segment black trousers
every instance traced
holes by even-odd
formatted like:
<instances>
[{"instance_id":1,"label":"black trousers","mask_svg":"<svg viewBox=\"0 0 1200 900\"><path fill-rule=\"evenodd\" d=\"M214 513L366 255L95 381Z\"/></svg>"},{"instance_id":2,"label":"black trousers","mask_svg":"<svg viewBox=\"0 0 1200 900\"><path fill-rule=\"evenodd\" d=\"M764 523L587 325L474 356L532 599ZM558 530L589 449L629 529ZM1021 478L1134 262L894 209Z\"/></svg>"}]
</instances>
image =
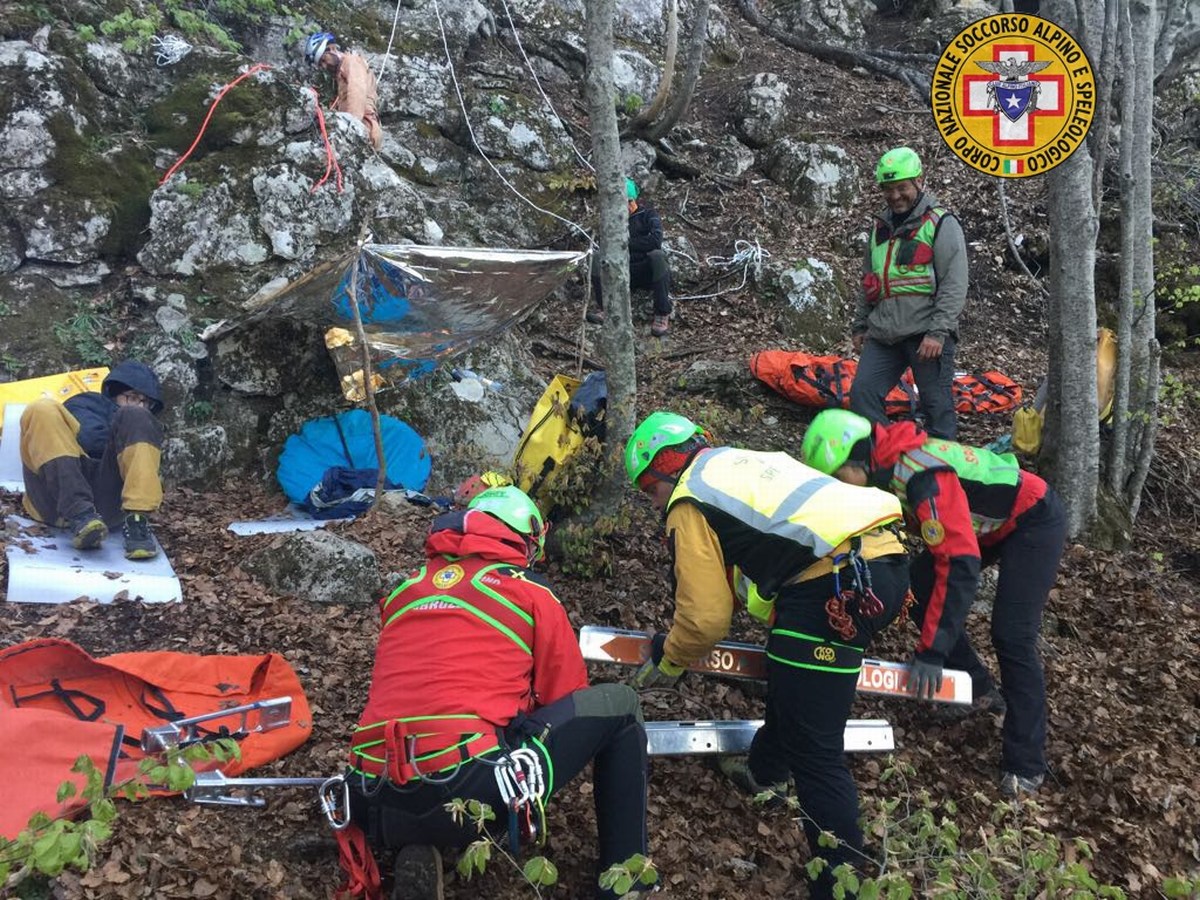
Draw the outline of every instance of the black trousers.
<instances>
[{"instance_id":1,"label":"black trousers","mask_svg":"<svg viewBox=\"0 0 1200 900\"><path fill-rule=\"evenodd\" d=\"M911 367L919 396L919 405L925 419L925 429L931 436L954 440L957 433L957 423L952 394L956 341L950 334L946 337L940 358L929 361L918 360L916 353L924 334L906 338L895 344L888 344L869 338L864 342L856 375L851 387L850 409L874 422L886 425L889 420L884 410L883 402L886 395L898 382L906 367Z\"/></svg>"},{"instance_id":2,"label":"black trousers","mask_svg":"<svg viewBox=\"0 0 1200 900\"><path fill-rule=\"evenodd\" d=\"M624 684L604 684L582 689L511 724L505 736L510 747L525 746L538 749L548 780L552 774L551 795L569 783L593 760L594 799L599 833L598 874L637 853L647 854L646 806L647 800L647 741L637 694ZM497 816L492 833L503 846L507 840L507 814L495 780L495 769L482 760L470 760L443 784L421 783L397 787L387 783L372 795L373 786L351 773L351 818L362 826L371 842L391 850L410 844L433 844L440 847L461 848L479 837L472 823L457 827L443 806L454 799L475 799L490 805ZM597 897L614 896L597 888Z\"/></svg>"},{"instance_id":3,"label":"black trousers","mask_svg":"<svg viewBox=\"0 0 1200 900\"><path fill-rule=\"evenodd\" d=\"M655 315L670 315L673 307L669 296L670 280L670 273L665 250L654 250L644 255L631 256L629 266L631 291L640 288L650 289L653 294L653 310ZM599 268L593 265L592 276L592 293L597 305L603 307Z\"/></svg>"},{"instance_id":4,"label":"black trousers","mask_svg":"<svg viewBox=\"0 0 1200 900\"><path fill-rule=\"evenodd\" d=\"M749 756L750 771L761 785L777 783L792 775L803 814L803 826L812 855L824 857L829 864L824 876L810 886L810 897L823 899L832 897L832 879L827 872L842 863L860 864L863 846L857 790L844 756L844 731L855 696L857 680L864 652L876 635L898 615L908 588L907 558L901 554L873 559L869 564L875 591L885 608L881 615L868 619L852 611L855 635L847 639L833 629L825 605L835 592L833 575L784 588L775 603L776 618L768 642L768 691L764 725L756 735ZM840 839L837 848L820 848L817 836L828 830Z\"/></svg>"},{"instance_id":5,"label":"black trousers","mask_svg":"<svg viewBox=\"0 0 1200 900\"><path fill-rule=\"evenodd\" d=\"M1053 587L1066 538L1066 519L1062 503L1051 487L1045 496L1017 519L1016 529L998 545L984 550L983 564L999 563L999 575L991 623L991 637L999 664L1002 694L1007 706L1002 729L1002 770L1026 777L1045 773L1046 699L1044 672L1037 645L1046 598ZM992 676L964 633L946 658L947 667L964 669L971 675L973 692L976 697L994 687ZM933 559L926 551L913 560L911 575L918 620L922 621L933 587Z\"/></svg>"}]
</instances>

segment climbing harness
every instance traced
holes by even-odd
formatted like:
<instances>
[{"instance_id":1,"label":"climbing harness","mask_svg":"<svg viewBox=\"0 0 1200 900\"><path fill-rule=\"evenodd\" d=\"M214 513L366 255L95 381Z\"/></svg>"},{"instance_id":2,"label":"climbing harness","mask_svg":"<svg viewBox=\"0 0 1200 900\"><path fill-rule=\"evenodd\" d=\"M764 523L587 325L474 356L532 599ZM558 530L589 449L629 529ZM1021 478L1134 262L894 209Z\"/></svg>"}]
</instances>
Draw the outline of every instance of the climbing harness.
<instances>
[{"instance_id":1,"label":"climbing harness","mask_svg":"<svg viewBox=\"0 0 1200 900\"><path fill-rule=\"evenodd\" d=\"M850 611L855 609L862 618L875 618L884 612L883 603L874 591L869 567L858 551L858 539L853 539L851 549L846 553L835 556L833 562L834 594L826 603L825 607L830 627L844 639L849 640L856 636L857 630ZM852 585L843 589L841 571L848 568Z\"/></svg>"}]
</instances>

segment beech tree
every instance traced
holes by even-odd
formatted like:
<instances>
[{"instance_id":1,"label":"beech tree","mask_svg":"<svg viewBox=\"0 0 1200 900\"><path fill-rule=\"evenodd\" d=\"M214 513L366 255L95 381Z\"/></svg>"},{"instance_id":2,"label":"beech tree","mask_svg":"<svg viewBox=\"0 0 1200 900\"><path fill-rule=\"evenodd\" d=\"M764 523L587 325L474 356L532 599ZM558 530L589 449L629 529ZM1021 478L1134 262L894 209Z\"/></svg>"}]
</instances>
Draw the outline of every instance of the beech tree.
<instances>
[{"instance_id":1,"label":"beech tree","mask_svg":"<svg viewBox=\"0 0 1200 900\"><path fill-rule=\"evenodd\" d=\"M599 350L605 365L607 384L605 483L596 493L595 515L614 510L626 485L621 453L636 421L636 374L629 284L628 215L616 114L613 66L613 23L617 0L587 0L585 38L588 58L585 87L590 116L594 163L599 200L598 250L594 251L591 266L599 266L601 287L604 300L605 320L600 333Z\"/></svg>"},{"instance_id":2,"label":"beech tree","mask_svg":"<svg viewBox=\"0 0 1200 900\"><path fill-rule=\"evenodd\" d=\"M671 8L671 19L668 25L668 51L662 80L658 92L650 110L636 119L630 128L631 132L648 141L657 141L666 135L682 117L689 105L701 70L707 36L707 27L710 5L709 0L697 0L685 51L685 67L676 84L672 46L676 19L674 1ZM665 104L666 111L658 114Z\"/></svg>"}]
</instances>

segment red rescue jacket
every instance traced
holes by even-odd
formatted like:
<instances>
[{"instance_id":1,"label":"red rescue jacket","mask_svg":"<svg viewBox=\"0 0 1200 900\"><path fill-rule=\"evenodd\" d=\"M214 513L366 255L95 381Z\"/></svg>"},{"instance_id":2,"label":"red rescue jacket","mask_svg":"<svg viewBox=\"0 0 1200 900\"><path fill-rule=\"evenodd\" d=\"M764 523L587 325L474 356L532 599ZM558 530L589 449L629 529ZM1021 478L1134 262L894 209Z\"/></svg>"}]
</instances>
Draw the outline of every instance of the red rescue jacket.
<instances>
[{"instance_id":1,"label":"red rescue jacket","mask_svg":"<svg viewBox=\"0 0 1200 900\"><path fill-rule=\"evenodd\" d=\"M498 746L497 732L518 715L554 702L588 684L585 665L567 614L550 588L525 567L525 546L508 527L486 514L469 510L438 517L426 541L426 566L380 601L382 622L368 699L352 741L351 766L373 776L388 768L392 781L406 782L416 774L439 771ZM410 768L414 756L420 770Z\"/></svg>"}]
</instances>

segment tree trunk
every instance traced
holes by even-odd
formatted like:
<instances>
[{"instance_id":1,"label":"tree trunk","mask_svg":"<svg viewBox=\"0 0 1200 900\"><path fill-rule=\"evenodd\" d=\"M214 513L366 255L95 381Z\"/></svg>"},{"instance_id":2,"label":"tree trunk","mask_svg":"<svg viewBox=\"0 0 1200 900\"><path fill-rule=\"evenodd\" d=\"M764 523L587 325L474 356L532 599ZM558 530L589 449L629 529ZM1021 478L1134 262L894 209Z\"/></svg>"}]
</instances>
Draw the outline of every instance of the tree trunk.
<instances>
[{"instance_id":1,"label":"tree trunk","mask_svg":"<svg viewBox=\"0 0 1200 900\"><path fill-rule=\"evenodd\" d=\"M1132 224L1134 191L1133 154L1133 123L1136 88L1135 67L1128 5L1123 2L1119 15L1120 51L1122 78L1121 105L1121 138L1118 157L1121 223L1119 274L1119 288L1116 329L1117 335L1117 362L1115 375L1112 415L1112 438L1109 450L1107 482L1113 496L1124 500L1125 486L1129 470L1128 450L1131 420L1129 415L1132 337L1134 314L1133 277L1134 236Z\"/></svg>"},{"instance_id":2,"label":"tree trunk","mask_svg":"<svg viewBox=\"0 0 1200 900\"><path fill-rule=\"evenodd\" d=\"M613 22L617 0L586 0L586 42L588 57L586 83L599 202L599 241L598 260L605 315L598 348L606 366L607 394L605 471L593 505L593 518L615 512L626 487L622 461L623 449L636 421L636 375L629 285L628 218L624 173L621 168L613 71Z\"/></svg>"},{"instance_id":3,"label":"tree trunk","mask_svg":"<svg viewBox=\"0 0 1200 900\"><path fill-rule=\"evenodd\" d=\"M640 135L646 140L657 141L666 135L682 117L686 111L694 92L702 64L707 37L707 27L710 5L709 0L699 0L686 51L686 65L678 90L674 93L670 106L660 119L642 130Z\"/></svg>"},{"instance_id":4,"label":"tree trunk","mask_svg":"<svg viewBox=\"0 0 1200 900\"><path fill-rule=\"evenodd\" d=\"M1128 443L1128 461L1148 459L1153 451L1157 402L1157 380L1152 376L1156 363L1152 186L1152 153L1154 60L1156 27L1154 0L1131 0L1129 9L1133 67L1134 93L1132 127L1127 137L1131 140L1132 199L1129 225L1132 235L1132 286L1133 320L1130 356L1130 409L1140 424L1136 438ZM1135 482L1125 496L1132 510L1139 506L1140 482Z\"/></svg>"},{"instance_id":5,"label":"tree trunk","mask_svg":"<svg viewBox=\"0 0 1200 900\"><path fill-rule=\"evenodd\" d=\"M675 74L675 69L678 46L678 0L670 0L666 40L666 50L663 67L663 73L653 101L639 113L629 126L629 130L635 132L652 123L662 110L670 96Z\"/></svg>"},{"instance_id":6,"label":"tree trunk","mask_svg":"<svg viewBox=\"0 0 1200 900\"><path fill-rule=\"evenodd\" d=\"M1101 53L1095 73L1098 79L1096 109L1093 124L1088 138L1089 148L1094 161L1093 186L1093 203L1099 215L1104 195L1103 184L1108 152L1109 129L1112 118L1112 97L1115 74L1117 69L1116 60L1121 52L1118 43L1118 19L1123 11L1123 0L1105 0L1103 31L1100 41Z\"/></svg>"}]
</instances>

